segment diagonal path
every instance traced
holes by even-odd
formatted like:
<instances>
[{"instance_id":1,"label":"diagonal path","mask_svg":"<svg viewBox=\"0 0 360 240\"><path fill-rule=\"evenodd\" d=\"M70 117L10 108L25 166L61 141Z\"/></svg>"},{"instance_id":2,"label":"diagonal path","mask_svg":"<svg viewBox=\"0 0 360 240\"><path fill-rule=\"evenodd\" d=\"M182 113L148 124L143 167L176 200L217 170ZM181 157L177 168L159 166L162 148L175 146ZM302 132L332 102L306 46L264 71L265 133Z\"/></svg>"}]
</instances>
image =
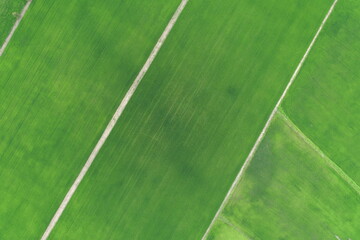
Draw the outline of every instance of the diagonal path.
<instances>
[{"instance_id":1,"label":"diagonal path","mask_svg":"<svg viewBox=\"0 0 360 240\"><path fill-rule=\"evenodd\" d=\"M224 216L219 216L219 220L220 220L225 224L232 228L233 229L239 234L248 240L253 240L251 239L238 227L233 224Z\"/></svg>"},{"instance_id":2,"label":"diagonal path","mask_svg":"<svg viewBox=\"0 0 360 240\"><path fill-rule=\"evenodd\" d=\"M70 188L62 202L51 220L41 239L42 240L46 240L49 236L71 199L73 195L89 169L97 155L112 131L123 112L125 108L135 92L141 81L151 65L169 34L189 0L182 0L180 4L157 42L150 55L123 99L120 104L107 126L88 159L79 174Z\"/></svg>"},{"instance_id":3,"label":"diagonal path","mask_svg":"<svg viewBox=\"0 0 360 240\"><path fill-rule=\"evenodd\" d=\"M0 58L6 49L16 30L19 26L25 14L28 10L32 1L33 0L28 0L17 19L10 32L0 49Z\"/></svg>"},{"instance_id":4,"label":"diagonal path","mask_svg":"<svg viewBox=\"0 0 360 240\"><path fill-rule=\"evenodd\" d=\"M279 111L279 116L283 118L288 126L304 141L314 150L321 156L329 167L330 167L345 181L360 195L360 188L354 180L350 177L333 161L313 142L299 129L283 111Z\"/></svg>"},{"instance_id":5,"label":"diagonal path","mask_svg":"<svg viewBox=\"0 0 360 240\"><path fill-rule=\"evenodd\" d=\"M210 230L212 227L227 203L233 191L241 179L245 171L249 165L254 156L270 125L274 117L285 97L287 93L300 71L305 61L308 56L325 24L329 18L335 7L338 1L339 0L335 0L331 6L310 44L295 70L280 98L276 104L267 121L249 154L239 172L224 199L215 215L205 233L202 238L202 240L205 240L210 232Z\"/></svg>"}]
</instances>

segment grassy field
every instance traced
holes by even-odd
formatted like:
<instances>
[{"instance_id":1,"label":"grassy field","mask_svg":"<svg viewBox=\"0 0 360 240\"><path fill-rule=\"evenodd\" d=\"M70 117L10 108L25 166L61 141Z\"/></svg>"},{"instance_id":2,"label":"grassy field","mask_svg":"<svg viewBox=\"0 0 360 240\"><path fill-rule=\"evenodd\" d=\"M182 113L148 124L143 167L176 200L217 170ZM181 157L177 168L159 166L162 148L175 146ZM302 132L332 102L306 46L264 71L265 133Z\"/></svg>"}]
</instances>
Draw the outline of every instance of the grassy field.
<instances>
[{"instance_id":1,"label":"grassy field","mask_svg":"<svg viewBox=\"0 0 360 240\"><path fill-rule=\"evenodd\" d=\"M11 29L11 28L16 20L16 14L20 13L22 8L26 3L26 0L0 0L0 47L9 33Z\"/></svg>"},{"instance_id":2,"label":"grassy field","mask_svg":"<svg viewBox=\"0 0 360 240\"><path fill-rule=\"evenodd\" d=\"M200 239L204 233L271 112L329 8L333 1L257 1L241 1L231 0L226 2L190 1L174 29L114 130L53 232L52 239Z\"/></svg>"},{"instance_id":3,"label":"grassy field","mask_svg":"<svg viewBox=\"0 0 360 240\"><path fill-rule=\"evenodd\" d=\"M53 1L38 0L34 1L0 61L0 190L1 194L0 217L0 239L39 239L60 203L80 170L123 96L142 66L180 1L159 0L146 2L138 0L118 1L57 0Z\"/></svg>"},{"instance_id":4,"label":"grassy field","mask_svg":"<svg viewBox=\"0 0 360 240\"><path fill-rule=\"evenodd\" d=\"M224 235L231 234L238 228L250 239L256 240L260 239L295 240L336 239L335 235L343 239L357 239L360 235L360 229L356 227L360 220L360 196L353 188L328 166L327 162L298 132L294 131L295 127L290 121L279 114L275 119L251 164L223 212L221 218L225 219L231 223L233 227L224 227L222 221L217 221L220 227L215 226L208 240L222 240ZM237 236L229 235L228 240L235 240L242 239Z\"/></svg>"},{"instance_id":5,"label":"grassy field","mask_svg":"<svg viewBox=\"0 0 360 240\"><path fill-rule=\"evenodd\" d=\"M271 112L333 1L329 0L256 0L200 1L190 0L182 15L125 111L51 235L50 239L144 239L169 240L200 239L209 225ZM112 1L34 0L4 55L0 59L0 239L39 239L89 155L122 98L139 71L181 0L142 1L138 0ZM359 93L360 61L360 3L355 0L339 0L338 4L310 54L247 171L211 231L208 240L256 240L337 239L358 239L360 231L355 225L360 221L359 171L360 113ZM14 12L20 12L26 0L0 0L0 45L16 19ZM343 177L331 166L331 160L349 176Z\"/></svg>"},{"instance_id":6,"label":"grassy field","mask_svg":"<svg viewBox=\"0 0 360 240\"><path fill-rule=\"evenodd\" d=\"M237 227L224 218L222 218L215 222L211 231L211 236L208 237L209 240L249 240L249 237L247 236Z\"/></svg>"},{"instance_id":7,"label":"grassy field","mask_svg":"<svg viewBox=\"0 0 360 240\"><path fill-rule=\"evenodd\" d=\"M316 47L309 57L293 88L284 104L284 108L287 113L305 134L314 142L340 167L355 181L360 185L360 150L359 146L360 138L360 86L359 82L360 76L360 27L358 23L360 18L360 2L355 0L340 1L323 34L319 40Z\"/></svg>"},{"instance_id":8,"label":"grassy field","mask_svg":"<svg viewBox=\"0 0 360 240\"><path fill-rule=\"evenodd\" d=\"M360 105L357 100L360 92L358 81L360 76L359 64L360 30L358 20L360 13L360 2L351 0L339 2L319 38L283 105L283 110L291 120L278 116L257 152L250 166L209 236L208 240L220 240L229 235L228 239L242 239L234 233L241 231L250 239L335 239L337 235L342 239L356 239L360 237L360 209L359 182L359 160ZM346 173L341 175L332 167L333 163ZM301 130L303 138L293 131L297 128ZM222 219L231 224L226 225Z\"/></svg>"}]
</instances>

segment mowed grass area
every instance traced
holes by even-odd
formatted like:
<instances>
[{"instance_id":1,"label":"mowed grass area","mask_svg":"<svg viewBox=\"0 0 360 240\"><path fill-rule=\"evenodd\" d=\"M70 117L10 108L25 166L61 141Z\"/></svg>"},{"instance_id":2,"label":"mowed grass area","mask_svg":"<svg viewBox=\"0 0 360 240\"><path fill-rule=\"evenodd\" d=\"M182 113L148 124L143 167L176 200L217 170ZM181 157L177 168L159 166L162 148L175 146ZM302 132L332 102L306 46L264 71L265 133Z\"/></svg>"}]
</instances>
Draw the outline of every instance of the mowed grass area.
<instances>
[{"instance_id":1,"label":"mowed grass area","mask_svg":"<svg viewBox=\"0 0 360 240\"><path fill-rule=\"evenodd\" d=\"M16 20L16 15L20 13L23 7L26 3L26 0L0 0L0 48L7 36L11 30L12 27Z\"/></svg>"},{"instance_id":2,"label":"mowed grass area","mask_svg":"<svg viewBox=\"0 0 360 240\"><path fill-rule=\"evenodd\" d=\"M360 2L355 0L339 1L339 2L323 33L306 62L304 68L289 93L288 97L284 103L284 109L290 117L309 138L317 145L360 186L360 146L360 86L359 82L360 76L360 27L359 23L360 15Z\"/></svg>"},{"instance_id":3,"label":"mowed grass area","mask_svg":"<svg viewBox=\"0 0 360 240\"><path fill-rule=\"evenodd\" d=\"M319 154L303 135L297 132L296 126L288 119L278 114L275 118L248 169L231 197L221 216L232 224L233 228L225 227L220 218L217 224L221 226L220 230L216 224L207 240L222 240L224 235L229 234L236 229L243 231L249 239L299 240L334 239L338 236L342 239L358 239L360 235L358 224L360 220L360 195L328 165L326 160ZM230 237L226 240L237 240L242 239L235 235Z\"/></svg>"},{"instance_id":4,"label":"mowed grass area","mask_svg":"<svg viewBox=\"0 0 360 240\"><path fill-rule=\"evenodd\" d=\"M146 2L138 0L114 1L110 0L96 1L79 0L75 1L65 0L36 0L32 4L5 53L0 59L0 188L1 195L0 214L0 239L40 239L54 213L85 162L122 98L144 63L180 1L159 0Z\"/></svg>"},{"instance_id":5,"label":"mowed grass area","mask_svg":"<svg viewBox=\"0 0 360 240\"><path fill-rule=\"evenodd\" d=\"M271 112L333 1L320 1L230 0L225 2L207 1L190 1L162 49L94 163L63 215L50 238L55 239L201 239Z\"/></svg>"}]
</instances>

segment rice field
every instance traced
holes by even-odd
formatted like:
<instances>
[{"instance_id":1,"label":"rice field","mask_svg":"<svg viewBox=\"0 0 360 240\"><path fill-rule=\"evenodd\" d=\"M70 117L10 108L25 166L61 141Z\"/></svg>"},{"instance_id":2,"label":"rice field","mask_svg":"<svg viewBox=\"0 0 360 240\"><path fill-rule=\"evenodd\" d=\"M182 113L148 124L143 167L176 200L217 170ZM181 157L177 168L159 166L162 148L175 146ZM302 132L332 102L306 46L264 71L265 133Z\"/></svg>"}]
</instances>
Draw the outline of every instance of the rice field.
<instances>
[{"instance_id":1,"label":"rice field","mask_svg":"<svg viewBox=\"0 0 360 240\"><path fill-rule=\"evenodd\" d=\"M360 6L355 0L339 1L300 71L247 169L218 216L227 194L276 105L333 3L333 0L293 1L257 0L228 0L224 2L185 0L129 1L33 0L0 60L0 239L7 239L182 239L234 240L265 239L356 239L360 234L356 225L360 221L359 172L358 155L360 108L358 102L359 26L356 22L360 13ZM0 0L0 42L5 39L16 19L10 12L19 12L26 1ZM81 179L77 180L109 122L114 125ZM76 186L47 236L45 232L75 180ZM141 81L129 99L127 94L133 83L141 74ZM124 111L115 119L113 114L125 100Z\"/></svg>"},{"instance_id":2,"label":"rice field","mask_svg":"<svg viewBox=\"0 0 360 240\"><path fill-rule=\"evenodd\" d=\"M227 239L239 239L244 236L248 239L357 239L360 235L359 227L360 217L360 191L358 173L359 165L358 161L359 109L360 105L357 101L360 74L357 67L359 63L359 28L357 21L360 11L360 4L355 1L340 1L305 64L301 72L286 98L280 111L277 115L246 173L237 186L230 200L207 238L216 240Z\"/></svg>"}]
</instances>

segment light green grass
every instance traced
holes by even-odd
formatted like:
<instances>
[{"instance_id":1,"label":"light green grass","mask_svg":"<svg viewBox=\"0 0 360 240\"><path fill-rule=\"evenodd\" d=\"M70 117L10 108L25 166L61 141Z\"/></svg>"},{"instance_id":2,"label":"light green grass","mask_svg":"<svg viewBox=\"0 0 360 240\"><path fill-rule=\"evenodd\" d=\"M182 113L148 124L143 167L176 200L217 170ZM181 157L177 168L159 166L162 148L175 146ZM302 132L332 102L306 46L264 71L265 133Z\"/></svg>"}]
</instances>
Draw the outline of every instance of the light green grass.
<instances>
[{"instance_id":1,"label":"light green grass","mask_svg":"<svg viewBox=\"0 0 360 240\"><path fill-rule=\"evenodd\" d=\"M235 226L245 232L250 239L256 240L260 239L275 240L298 240L336 239L335 234L342 239L358 239L360 235L360 230L357 226L360 221L360 197L356 191L328 165L325 159L302 137L294 131L290 123L277 115L249 167L222 214L226 218ZM223 234L222 232L217 233L216 227L211 234L215 236Z\"/></svg>"},{"instance_id":2,"label":"light green grass","mask_svg":"<svg viewBox=\"0 0 360 240\"><path fill-rule=\"evenodd\" d=\"M4 54L0 59L0 189L1 196L0 213L0 239L39 239L45 230L50 220L93 148L120 101L144 63L180 1L157 0L153 1L129 0L122 1L104 0L99 1L77 0L35 0L31 6Z\"/></svg>"},{"instance_id":3,"label":"light green grass","mask_svg":"<svg viewBox=\"0 0 360 240\"><path fill-rule=\"evenodd\" d=\"M16 16L20 13L23 7L26 3L26 0L0 0L0 48L11 29L16 20Z\"/></svg>"},{"instance_id":4,"label":"light green grass","mask_svg":"<svg viewBox=\"0 0 360 240\"><path fill-rule=\"evenodd\" d=\"M316 144L341 168L360 186L360 163L359 159L360 153L360 86L359 82L360 76L360 27L359 23L360 15L360 2L355 0L340 0L334 12L305 64L303 69L284 103L283 109L307 136Z\"/></svg>"},{"instance_id":5,"label":"light green grass","mask_svg":"<svg viewBox=\"0 0 360 240\"><path fill-rule=\"evenodd\" d=\"M213 227L211 232L211 236L210 234L207 239L210 240L251 240L245 236L244 235L241 231L234 226L228 224L221 220L218 221L217 220Z\"/></svg>"},{"instance_id":6,"label":"light green grass","mask_svg":"<svg viewBox=\"0 0 360 240\"><path fill-rule=\"evenodd\" d=\"M333 1L320 1L230 0L221 2L213 1L190 1L162 49L94 163L53 232L52 239L180 239L200 239L208 226L276 103Z\"/></svg>"}]
</instances>

